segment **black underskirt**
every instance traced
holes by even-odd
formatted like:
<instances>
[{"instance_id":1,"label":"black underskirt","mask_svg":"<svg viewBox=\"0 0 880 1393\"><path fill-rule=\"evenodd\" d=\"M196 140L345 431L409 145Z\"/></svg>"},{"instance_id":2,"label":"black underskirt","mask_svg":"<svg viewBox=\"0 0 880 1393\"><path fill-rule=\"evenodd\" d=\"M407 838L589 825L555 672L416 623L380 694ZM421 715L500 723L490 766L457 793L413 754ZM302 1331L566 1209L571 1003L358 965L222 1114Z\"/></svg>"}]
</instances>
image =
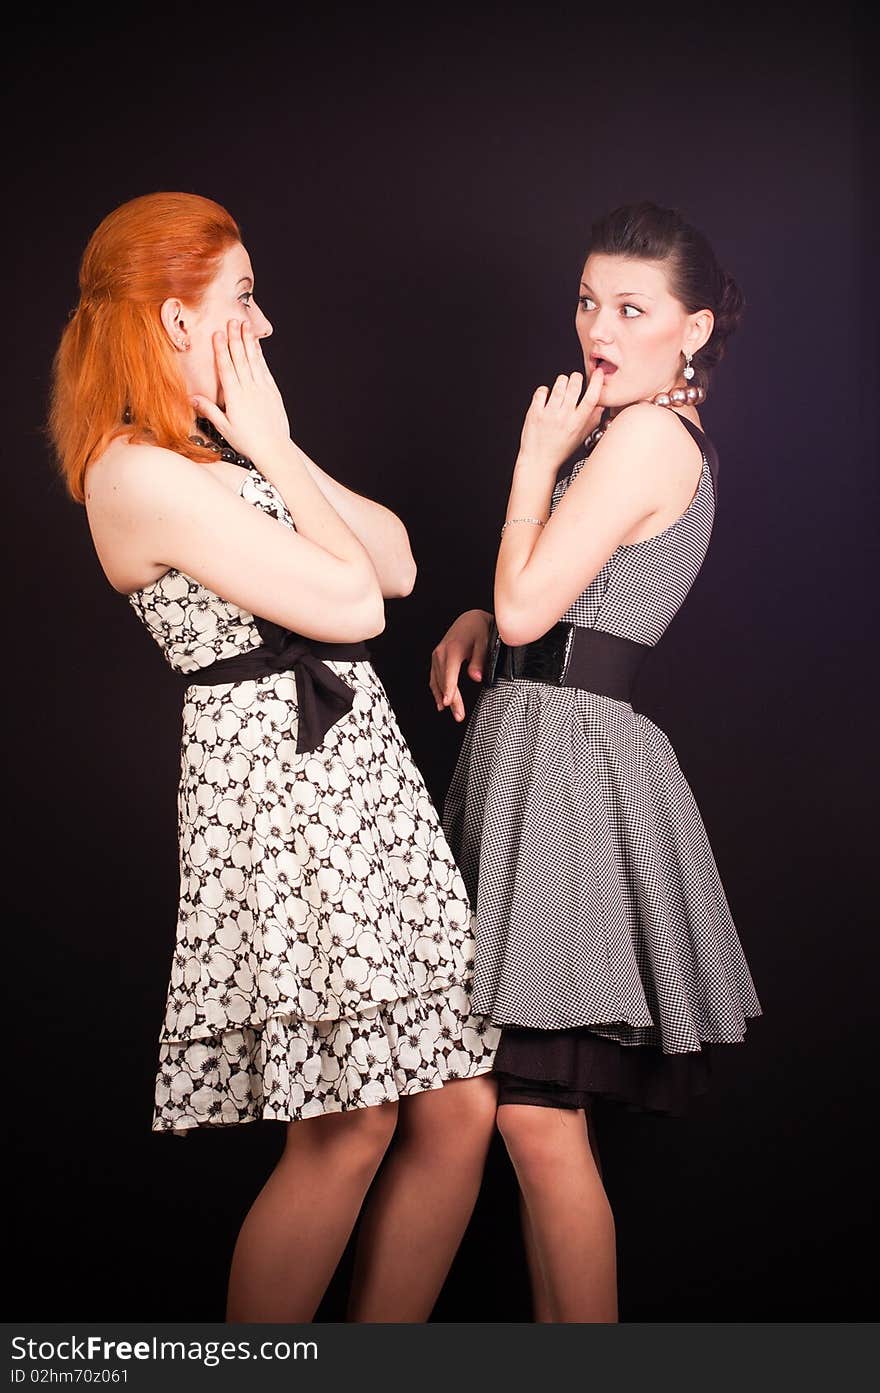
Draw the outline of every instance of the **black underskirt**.
<instances>
[{"instance_id":1,"label":"black underskirt","mask_svg":"<svg viewBox=\"0 0 880 1393\"><path fill-rule=\"evenodd\" d=\"M598 1099L606 1099L636 1110L676 1115L685 1113L692 1098L707 1091L710 1072L710 1045L688 1054L669 1055L652 1046L624 1046L593 1033L588 1027L560 1030L548 1030L504 1026L493 1066L499 1083L499 1104L524 1104L571 1109L591 1109Z\"/></svg>"}]
</instances>

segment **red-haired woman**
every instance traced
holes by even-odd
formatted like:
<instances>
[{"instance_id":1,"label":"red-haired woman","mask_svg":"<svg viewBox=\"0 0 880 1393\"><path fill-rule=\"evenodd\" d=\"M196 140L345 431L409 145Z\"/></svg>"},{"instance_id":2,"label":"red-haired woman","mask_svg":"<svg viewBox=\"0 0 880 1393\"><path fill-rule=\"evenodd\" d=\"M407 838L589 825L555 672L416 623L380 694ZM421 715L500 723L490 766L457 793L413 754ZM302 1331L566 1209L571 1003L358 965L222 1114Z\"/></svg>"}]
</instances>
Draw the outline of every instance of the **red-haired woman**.
<instances>
[{"instance_id":1,"label":"red-haired woman","mask_svg":"<svg viewBox=\"0 0 880 1393\"><path fill-rule=\"evenodd\" d=\"M495 571L495 615L471 610L457 619L433 654L431 684L438 709L465 717L458 683L461 666L486 683L469 725L446 804L444 823L476 911L475 1006L503 1028L494 1066L499 1079L498 1123L520 1182L527 1252L538 1320L607 1322L616 1318L615 1230L586 1122L599 1098L657 1111L679 1111L705 1083L708 1056L715 1044L740 1042L759 1005L699 813L666 736L630 703L636 671L684 602L706 554L716 509L717 457L697 414L710 375L739 316L742 297L703 236L674 211L643 203L618 209L593 225L577 301L576 324L585 368L538 389L525 419ZM558 479L560 468L577 450L582 456Z\"/></svg>"},{"instance_id":2,"label":"red-haired woman","mask_svg":"<svg viewBox=\"0 0 880 1393\"><path fill-rule=\"evenodd\" d=\"M314 1315L395 1130L396 1136L363 1215L350 1308L353 1320L427 1320L476 1198L496 1107L491 1068L497 1032L471 1012L468 991L473 952L466 893L431 803L364 647L384 626L383 596L407 595L416 575L406 531L392 512L333 481L292 442L285 408L260 346L273 329L254 298L254 274L236 222L215 202L188 194L162 193L135 199L112 212L95 231L81 260L79 304L63 334L55 363L50 429L72 497L84 503L100 564L163 651L184 689L179 819L181 884L177 936L160 1050L154 1128L173 1133L264 1118L288 1123L283 1155L244 1220L232 1260L227 1319L303 1322Z\"/></svg>"}]
</instances>

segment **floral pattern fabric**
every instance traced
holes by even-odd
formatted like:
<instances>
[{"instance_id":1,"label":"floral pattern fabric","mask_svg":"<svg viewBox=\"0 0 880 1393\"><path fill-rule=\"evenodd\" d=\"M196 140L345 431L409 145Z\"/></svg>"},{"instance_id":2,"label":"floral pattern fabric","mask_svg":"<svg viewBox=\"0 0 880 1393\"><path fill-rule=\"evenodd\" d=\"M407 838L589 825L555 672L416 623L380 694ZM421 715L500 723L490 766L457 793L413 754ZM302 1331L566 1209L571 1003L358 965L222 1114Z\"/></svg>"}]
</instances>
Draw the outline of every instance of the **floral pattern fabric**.
<instances>
[{"instance_id":1,"label":"floral pattern fabric","mask_svg":"<svg viewBox=\"0 0 880 1393\"><path fill-rule=\"evenodd\" d=\"M295 678L287 672L220 686L189 685L184 702L179 795L180 902L156 1088L155 1129L185 1132L194 1126L265 1119L290 1120L388 1101L491 1070L498 1031L469 1008L474 947L467 894L434 809L375 671L367 661L328 664L354 692L353 705L314 752L296 754L297 714ZM261 644L253 618L174 570L130 599L172 666L186 673ZM242 497L291 526L281 495L255 471L243 481Z\"/></svg>"}]
</instances>

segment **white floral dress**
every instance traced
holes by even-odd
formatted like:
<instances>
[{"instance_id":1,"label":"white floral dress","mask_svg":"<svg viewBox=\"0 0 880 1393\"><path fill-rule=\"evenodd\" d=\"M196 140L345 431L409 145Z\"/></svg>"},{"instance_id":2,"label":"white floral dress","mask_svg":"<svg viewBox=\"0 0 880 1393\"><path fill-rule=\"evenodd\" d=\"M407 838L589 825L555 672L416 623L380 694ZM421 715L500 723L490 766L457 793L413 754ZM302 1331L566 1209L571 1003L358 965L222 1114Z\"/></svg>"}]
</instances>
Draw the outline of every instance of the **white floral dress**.
<instances>
[{"instance_id":1,"label":"white floral dress","mask_svg":"<svg viewBox=\"0 0 880 1393\"><path fill-rule=\"evenodd\" d=\"M297 754L297 690L292 670L222 685L188 685L184 701L179 799L180 898L176 941L160 1049L153 1128L183 1133L194 1127L266 1119L288 1121L391 1101L491 1070L499 1031L470 1009L474 946L467 895L426 788L397 725L383 686L368 661L328 664L354 693L353 705L313 752ZM253 617L173 569L129 599L173 668L187 674L261 645ZM278 492L253 469L243 480L241 496L285 525L294 525Z\"/></svg>"}]
</instances>

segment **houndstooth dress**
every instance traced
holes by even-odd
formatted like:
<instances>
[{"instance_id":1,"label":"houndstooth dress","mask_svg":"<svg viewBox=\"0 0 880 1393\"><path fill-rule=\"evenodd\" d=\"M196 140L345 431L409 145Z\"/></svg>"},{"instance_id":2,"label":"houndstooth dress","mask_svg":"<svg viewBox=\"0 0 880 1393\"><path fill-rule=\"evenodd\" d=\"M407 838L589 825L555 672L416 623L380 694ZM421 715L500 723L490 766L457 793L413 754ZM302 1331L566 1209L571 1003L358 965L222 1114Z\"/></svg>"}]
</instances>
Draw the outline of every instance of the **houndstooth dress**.
<instances>
[{"instance_id":1,"label":"houndstooth dress","mask_svg":"<svg viewBox=\"0 0 880 1393\"><path fill-rule=\"evenodd\" d=\"M472 1004L504 1030L496 1067L588 1093L595 1074L597 1091L641 1104L645 1083L627 1081L640 1046L687 1064L710 1043L742 1041L748 1019L761 1011L698 809L665 733L627 702L585 691L526 680L502 680L483 690L470 720L446 801L443 822L475 909L476 964ZM706 555L715 514L714 449L700 430L679 417L702 448L703 467L696 493L683 516L656 537L618 548L563 617L564 621L653 645L658 642L687 595ZM549 1058L520 1068L540 1030L554 1033ZM554 510L586 462L581 459L554 489Z\"/></svg>"},{"instance_id":2,"label":"houndstooth dress","mask_svg":"<svg viewBox=\"0 0 880 1393\"><path fill-rule=\"evenodd\" d=\"M332 662L329 666L354 692L354 704L312 753L297 754L297 696L293 671L216 686L188 685L184 702L179 797L180 897L176 939L160 1047L153 1128L181 1133L204 1125L245 1123L258 1118L289 1121L392 1101L490 1070L499 1032L470 1008L469 993L474 949L467 896L429 796L394 717L381 682L369 662ZM261 646L253 617L172 569L128 598L172 667L186 674ZM287 526L294 525L278 491L253 469L243 478L241 497Z\"/></svg>"}]
</instances>

